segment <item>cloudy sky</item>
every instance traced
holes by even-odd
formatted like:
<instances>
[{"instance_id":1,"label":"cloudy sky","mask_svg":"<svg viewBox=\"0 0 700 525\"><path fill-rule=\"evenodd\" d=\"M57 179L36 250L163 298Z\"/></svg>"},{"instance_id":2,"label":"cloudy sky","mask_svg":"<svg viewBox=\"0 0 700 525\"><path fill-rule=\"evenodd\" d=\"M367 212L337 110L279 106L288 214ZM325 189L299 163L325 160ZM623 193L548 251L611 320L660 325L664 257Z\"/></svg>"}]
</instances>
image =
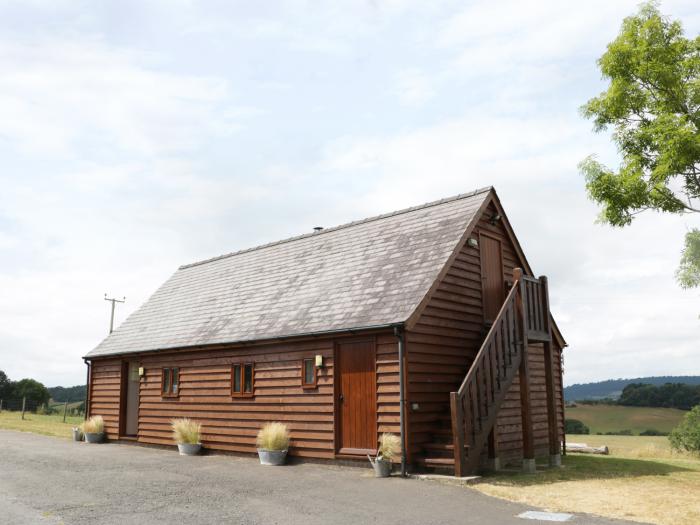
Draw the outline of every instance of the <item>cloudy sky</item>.
<instances>
[{"instance_id":1,"label":"cloudy sky","mask_svg":"<svg viewBox=\"0 0 700 525\"><path fill-rule=\"evenodd\" d=\"M12 378L35 377L49 386L78 384L86 378L81 358L107 334L110 310L104 292L128 298L117 310L117 324L133 311L181 264L332 225L494 184L536 273L550 276L553 311L571 347L566 351L566 384L615 377L700 373L700 291L681 291L672 280L686 228L700 225L700 218L643 216L631 228L616 230L594 224L597 208L587 200L577 163L592 152L609 165L618 162L607 135L596 135L578 113L579 106L605 87L594 62L619 29L622 18L636 10L637 1L539 2L504 1L242 2L41 2L0 0L0 367ZM690 36L700 32L700 14L695 0L663 2L662 11L681 20Z\"/></svg>"}]
</instances>

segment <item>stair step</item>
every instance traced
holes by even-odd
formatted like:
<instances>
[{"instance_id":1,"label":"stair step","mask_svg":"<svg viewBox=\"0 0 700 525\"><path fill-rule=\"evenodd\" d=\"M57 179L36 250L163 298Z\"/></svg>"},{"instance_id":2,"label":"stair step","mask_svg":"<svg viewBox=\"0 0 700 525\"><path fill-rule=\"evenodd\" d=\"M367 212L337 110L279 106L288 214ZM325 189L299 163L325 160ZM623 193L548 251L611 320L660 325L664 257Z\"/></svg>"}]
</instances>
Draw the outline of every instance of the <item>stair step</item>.
<instances>
[{"instance_id":1,"label":"stair step","mask_svg":"<svg viewBox=\"0 0 700 525\"><path fill-rule=\"evenodd\" d=\"M427 456L437 458L454 458L454 448L452 444L448 443L437 443L433 442L433 443L424 444L423 447L425 452Z\"/></svg>"},{"instance_id":2,"label":"stair step","mask_svg":"<svg viewBox=\"0 0 700 525\"><path fill-rule=\"evenodd\" d=\"M432 438L432 442L437 443L452 443L453 439L452 430L450 429L437 429L431 432Z\"/></svg>"},{"instance_id":3,"label":"stair step","mask_svg":"<svg viewBox=\"0 0 700 525\"><path fill-rule=\"evenodd\" d=\"M454 467L454 458L443 458L427 457L423 459L423 463L427 466L440 467Z\"/></svg>"},{"instance_id":4,"label":"stair step","mask_svg":"<svg viewBox=\"0 0 700 525\"><path fill-rule=\"evenodd\" d=\"M426 449L432 450L449 451L453 451L454 447L452 443L446 443L433 442L422 445Z\"/></svg>"}]
</instances>

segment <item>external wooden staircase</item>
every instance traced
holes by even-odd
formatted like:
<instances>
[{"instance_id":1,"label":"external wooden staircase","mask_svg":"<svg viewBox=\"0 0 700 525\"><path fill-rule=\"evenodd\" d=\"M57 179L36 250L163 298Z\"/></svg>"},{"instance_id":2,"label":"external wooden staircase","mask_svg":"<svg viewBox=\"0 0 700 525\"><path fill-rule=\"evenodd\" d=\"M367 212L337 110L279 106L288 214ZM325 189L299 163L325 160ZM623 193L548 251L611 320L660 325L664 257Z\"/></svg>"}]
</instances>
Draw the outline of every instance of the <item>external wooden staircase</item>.
<instances>
[{"instance_id":1,"label":"external wooden staircase","mask_svg":"<svg viewBox=\"0 0 700 525\"><path fill-rule=\"evenodd\" d=\"M551 370L547 374L548 408L550 414L555 414L551 362L551 333L547 277L536 278L524 275L520 268L514 271L514 283L507 296L481 347L458 390L450 394L450 411L439 417L432 441L424 445L423 465L432 469L452 471L457 477L475 473L479 469L482 453L489 443L491 448L495 447L493 431L499 410L518 372L527 380L520 381L524 457L531 460L534 468L534 447L530 409L527 352L529 343L541 342L545 344L545 366ZM558 450L558 440L555 415L554 424L550 418L550 431L551 451Z\"/></svg>"}]
</instances>

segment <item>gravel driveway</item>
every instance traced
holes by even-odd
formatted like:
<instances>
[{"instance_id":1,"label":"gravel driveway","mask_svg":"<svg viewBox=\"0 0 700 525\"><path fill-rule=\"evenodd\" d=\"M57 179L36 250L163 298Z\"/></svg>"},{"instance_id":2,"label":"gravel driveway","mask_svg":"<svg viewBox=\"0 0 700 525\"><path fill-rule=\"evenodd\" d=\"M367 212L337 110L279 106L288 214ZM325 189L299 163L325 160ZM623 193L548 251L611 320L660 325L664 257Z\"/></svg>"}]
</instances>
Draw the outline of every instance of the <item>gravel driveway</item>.
<instances>
[{"instance_id":1,"label":"gravel driveway","mask_svg":"<svg viewBox=\"0 0 700 525\"><path fill-rule=\"evenodd\" d=\"M196 457L180 457L173 451L117 444L91 445L26 433L0 430L0 523L6 524L189 524L352 524L478 524L525 525L544 522L520 519L515 516L530 508L488 497L470 489L428 481L395 478L374 480L369 469L308 464L280 467L261 467L256 459L216 455ZM623 522L576 515L569 524L619 524Z\"/></svg>"}]
</instances>

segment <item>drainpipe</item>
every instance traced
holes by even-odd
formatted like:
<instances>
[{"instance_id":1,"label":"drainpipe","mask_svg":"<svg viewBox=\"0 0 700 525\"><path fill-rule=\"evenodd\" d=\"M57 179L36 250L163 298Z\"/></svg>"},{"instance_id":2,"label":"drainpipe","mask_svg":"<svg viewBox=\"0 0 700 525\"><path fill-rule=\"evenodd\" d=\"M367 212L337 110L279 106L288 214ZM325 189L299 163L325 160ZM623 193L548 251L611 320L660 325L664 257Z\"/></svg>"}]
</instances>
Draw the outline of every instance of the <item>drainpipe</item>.
<instances>
[{"instance_id":1,"label":"drainpipe","mask_svg":"<svg viewBox=\"0 0 700 525\"><path fill-rule=\"evenodd\" d=\"M405 388L404 365L404 327L402 324L394 326L394 334L397 338L398 342L399 373L400 403L400 422L401 458L401 476L405 478L407 474L406 467L406 452L405 419Z\"/></svg>"},{"instance_id":2,"label":"drainpipe","mask_svg":"<svg viewBox=\"0 0 700 525\"><path fill-rule=\"evenodd\" d=\"M91 378L91 363L87 359L83 359L87 367L86 382L85 406L85 412L84 410L85 419L87 420L89 413L89 406L90 400L89 398Z\"/></svg>"}]
</instances>

